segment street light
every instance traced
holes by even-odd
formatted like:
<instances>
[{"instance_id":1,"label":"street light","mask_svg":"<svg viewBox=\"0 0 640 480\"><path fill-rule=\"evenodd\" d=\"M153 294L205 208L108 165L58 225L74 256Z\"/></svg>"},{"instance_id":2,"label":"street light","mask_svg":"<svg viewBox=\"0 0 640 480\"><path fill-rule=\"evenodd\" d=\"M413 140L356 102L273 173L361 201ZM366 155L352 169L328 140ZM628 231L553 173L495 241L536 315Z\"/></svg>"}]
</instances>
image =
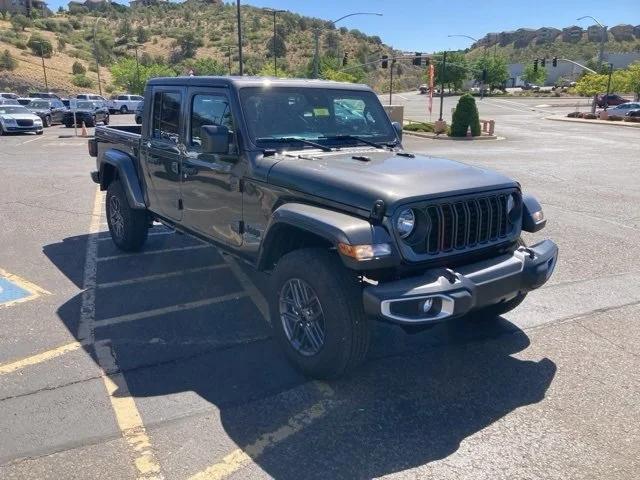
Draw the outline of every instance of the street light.
<instances>
[{"instance_id":1,"label":"street light","mask_svg":"<svg viewBox=\"0 0 640 480\"><path fill-rule=\"evenodd\" d=\"M43 41L41 40L35 40L37 41L32 41L32 43L37 43L39 46L40 54L41 58L44 77L45 85L45 89L47 92L49 91L45 64L44 60L43 49Z\"/></svg>"},{"instance_id":2,"label":"street light","mask_svg":"<svg viewBox=\"0 0 640 480\"><path fill-rule=\"evenodd\" d=\"M479 40L476 38L468 35L462 34L451 34L453 35L448 35L449 38L454 37L460 37L467 38L475 42L475 43L479 43ZM484 84L484 78L481 83L480 94L480 99L483 100L484 96L485 85ZM487 50L487 46L485 43L484 48L484 57L485 61L487 61L486 56ZM494 51L494 59L495 57L495 49ZM486 68L486 63L485 66Z\"/></svg>"},{"instance_id":3,"label":"street light","mask_svg":"<svg viewBox=\"0 0 640 480\"><path fill-rule=\"evenodd\" d=\"M600 45L598 59L598 67L597 69L599 73L602 65L604 52L604 47L607 37L607 27L600 22L594 17L589 15L578 17L577 21L579 21L587 18L591 19L602 28L602 31ZM594 97L592 105L592 113L595 113L597 101L597 93Z\"/></svg>"},{"instance_id":4,"label":"street light","mask_svg":"<svg viewBox=\"0 0 640 480\"><path fill-rule=\"evenodd\" d=\"M315 43L314 66L314 78L318 78L319 70L319 45L320 29L316 27L315 32ZM369 12L355 12L343 16L333 21L328 22L333 25L346 18L359 15L368 15L383 16L383 13Z\"/></svg>"},{"instance_id":5,"label":"street light","mask_svg":"<svg viewBox=\"0 0 640 480\"><path fill-rule=\"evenodd\" d=\"M239 71L239 75L243 77L243 64L242 41L241 17L240 0L236 0L237 20L238 41Z\"/></svg>"},{"instance_id":6,"label":"street light","mask_svg":"<svg viewBox=\"0 0 640 480\"><path fill-rule=\"evenodd\" d=\"M96 70L98 81L99 95L102 96L101 84L100 73L100 68L97 50L96 33L98 24L100 20L104 20L104 17L98 17L94 24L93 32L94 54L96 62Z\"/></svg>"},{"instance_id":7,"label":"street light","mask_svg":"<svg viewBox=\"0 0 640 480\"><path fill-rule=\"evenodd\" d=\"M277 13L285 12L285 10L269 9L264 10L273 14L273 46L274 68L274 76L277 76L277 62L276 41L276 17Z\"/></svg>"},{"instance_id":8,"label":"street light","mask_svg":"<svg viewBox=\"0 0 640 480\"><path fill-rule=\"evenodd\" d=\"M133 48L135 52L136 68L136 86L139 87L140 85L140 74L139 65L138 50L138 46L142 46L137 43L130 43L132 44L128 44L129 48Z\"/></svg>"}]
</instances>

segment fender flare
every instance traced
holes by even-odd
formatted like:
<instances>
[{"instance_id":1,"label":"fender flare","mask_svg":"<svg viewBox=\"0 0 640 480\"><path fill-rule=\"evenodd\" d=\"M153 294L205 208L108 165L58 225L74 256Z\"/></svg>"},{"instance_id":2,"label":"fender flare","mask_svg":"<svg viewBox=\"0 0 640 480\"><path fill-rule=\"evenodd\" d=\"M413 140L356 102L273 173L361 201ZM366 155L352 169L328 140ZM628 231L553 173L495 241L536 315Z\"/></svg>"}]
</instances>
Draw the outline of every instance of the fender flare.
<instances>
[{"instance_id":1,"label":"fender flare","mask_svg":"<svg viewBox=\"0 0 640 480\"><path fill-rule=\"evenodd\" d=\"M546 226L546 219L536 222L533 218L533 213L540 211L542 211L542 207L537 199L531 195L523 195L522 199L523 205L522 230L529 232L537 232Z\"/></svg>"},{"instance_id":2,"label":"fender flare","mask_svg":"<svg viewBox=\"0 0 640 480\"><path fill-rule=\"evenodd\" d=\"M101 190L106 190L111 179L105 173L105 166L110 165L118 172L118 176L126 193L129 205L134 209L146 209L147 207L144 200L144 196L138 180L138 175L135 167L134 160L130 155L115 149L109 149L104 154L100 163L100 184Z\"/></svg>"},{"instance_id":3,"label":"fender flare","mask_svg":"<svg viewBox=\"0 0 640 480\"><path fill-rule=\"evenodd\" d=\"M385 228L380 225L373 225L368 220L321 207L298 203L286 203L274 211L265 231L264 237L259 250L257 263L260 270L265 268L272 244L279 228L283 226L290 226L320 237L336 247L340 242L351 245L386 243L391 244L395 254L380 261L371 261L369 265L358 265L358 268L381 268L391 261L397 262L394 243ZM354 261L341 255L342 259L346 266L354 268Z\"/></svg>"}]
</instances>

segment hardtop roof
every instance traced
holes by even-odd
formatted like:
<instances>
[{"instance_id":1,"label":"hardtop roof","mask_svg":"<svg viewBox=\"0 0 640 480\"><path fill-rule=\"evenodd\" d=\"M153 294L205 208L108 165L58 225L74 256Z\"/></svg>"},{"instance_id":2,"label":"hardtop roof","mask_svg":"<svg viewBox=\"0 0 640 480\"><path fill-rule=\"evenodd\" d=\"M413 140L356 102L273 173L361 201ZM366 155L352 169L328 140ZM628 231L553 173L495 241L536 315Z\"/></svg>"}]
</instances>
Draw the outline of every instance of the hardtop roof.
<instances>
[{"instance_id":1,"label":"hardtop roof","mask_svg":"<svg viewBox=\"0 0 640 480\"><path fill-rule=\"evenodd\" d=\"M351 90L371 91L370 87L366 85L313 79L287 79L266 77L214 76L183 76L179 77L162 77L150 79L147 85L154 86L214 86L231 88L258 87L269 85L273 87L292 87L338 89Z\"/></svg>"}]
</instances>

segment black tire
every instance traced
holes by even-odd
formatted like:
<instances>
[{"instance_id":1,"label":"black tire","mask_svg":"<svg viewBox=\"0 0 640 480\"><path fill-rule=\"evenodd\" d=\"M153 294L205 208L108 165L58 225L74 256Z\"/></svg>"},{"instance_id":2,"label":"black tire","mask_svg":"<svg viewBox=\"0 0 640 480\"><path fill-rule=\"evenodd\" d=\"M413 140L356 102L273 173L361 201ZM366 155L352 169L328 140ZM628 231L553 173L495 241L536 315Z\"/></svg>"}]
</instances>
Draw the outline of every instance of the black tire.
<instances>
[{"instance_id":1,"label":"black tire","mask_svg":"<svg viewBox=\"0 0 640 480\"><path fill-rule=\"evenodd\" d=\"M128 252L139 251L145 243L148 235L148 220L146 210L132 209L129 205L126 194L119 180L115 179L109 186L107 190L106 201L106 213L109 230L113 241L118 248Z\"/></svg>"},{"instance_id":2,"label":"black tire","mask_svg":"<svg viewBox=\"0 0 640 480\"><path fill-rule=\"evenodd\" d=\"M45 118L43 122L43 126L46 127L50 127L52 125L52 121L50 116L45 116Z\"/></svg>"},{"instance_id":3,"label":"black tire","mask_svg":"<svg viewBox=\"0 0 640 480\"><path fill-rule=\"evenodd\" d=\"M363 311L361 285L356 275L344 267L335 253L319 248L295 250L280 259L272 276L272 292L270 300L270 313L275 334L291 362L306 375L314 378L325 379L336 378L346 374L364 361L369 347L371 332L371 321ZM323 343L316 353L306 355L300 352L301 343L297 348L287 334L281 314L283 306L287 301L283 299L290 281L302 280L317 298L322 321ZM301 313L297 318L303 318Z\"/></svg>"},{"instance_id":4,"label":"black tire","mask_svg":"<svg viewBox=\"0 0 640 480\"><path fill-rule=\"evenodd\" d=\"M527 295L526 293L522 293L507 301L485 307L473 312L468 317L473 320L492 320L518 307L525 299ZM526 246L526 244L522 238L518 238L518 246Z\"/></svg>"},{"instance_id":5,"label":"black tire","mask_svg":"<svg viewBox=\"0 0 640 480\"><path fill-rule=\"evenodd\" d=\"M44 133L43 130L39 130L41 131L36 131L36 135L42 135Z\"/></svg>"},{"instance_id":6,"label":"black tire","mask_svg":"<svg viewBox=\"0 0 640 480\"><path fill-rule=\"evenodd\" d=\"M95 127L96 125L96 118L94 115L91 120L87 121L85 125L87 127Z\"/></svg>"},{"instance_id":7,"label":"black tire","mask_svg":"<svg viewBox=\"0 0 640 480\"><path fill-rule=\"evenodd\" d=\"M121 115L122 114L126 114L128 113L128 109L126 105L122 105L119 111Z\"/></svg>"},{"instance_id":8,"label":"black tire","mask_svg":"<svg viewBox=\"0 0 640 480\"><path fill-rule=\"evenodd\" d=\"M109 125L110 118L109 115L106 115L103 121L103 125Z\"/></svg>"}]
</instances>

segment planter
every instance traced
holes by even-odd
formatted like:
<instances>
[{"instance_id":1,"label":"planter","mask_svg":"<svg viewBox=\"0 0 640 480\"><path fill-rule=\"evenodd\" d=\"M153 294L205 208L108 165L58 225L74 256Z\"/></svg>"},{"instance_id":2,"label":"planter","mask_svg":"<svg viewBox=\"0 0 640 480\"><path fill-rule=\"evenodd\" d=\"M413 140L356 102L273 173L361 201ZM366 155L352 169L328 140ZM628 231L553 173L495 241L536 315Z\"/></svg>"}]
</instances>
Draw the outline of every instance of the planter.
<instances>
[{"instance_id":1,"label":"planter","mask_svg":"<svg viewBox=\"0 0 640 480\"><path fill-rule=\"evenodd\" d=\"M447 129L447 125L446 121L442 120L439 120L434 123L434 127L433 131L437 134L446 133Z\"/></svg>"}]
</instances>

